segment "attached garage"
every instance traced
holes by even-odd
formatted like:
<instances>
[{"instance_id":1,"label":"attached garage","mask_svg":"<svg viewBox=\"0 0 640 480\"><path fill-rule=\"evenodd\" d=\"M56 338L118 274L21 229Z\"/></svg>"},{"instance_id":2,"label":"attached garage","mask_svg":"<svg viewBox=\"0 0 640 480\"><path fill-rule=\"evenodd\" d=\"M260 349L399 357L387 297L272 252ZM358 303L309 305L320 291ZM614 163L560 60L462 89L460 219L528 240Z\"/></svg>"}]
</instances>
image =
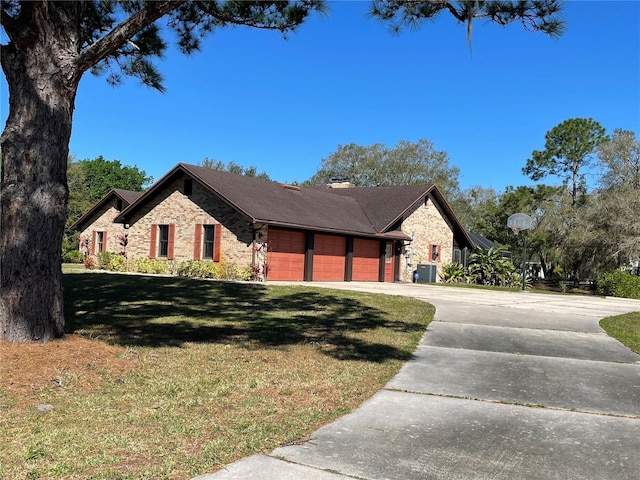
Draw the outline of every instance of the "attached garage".
<instances>
[{"instance_id":1,"label":"attached garage","mask_svg":"<svg viewBox=\"0 0 640 480\"><path fill-rule=\"evenodd\" d=\"M334 235L315 234L314 239L313 262L313 275L312 277L314 281L345 281L346 247L346 237Z\"/></svg>"},{"instance_id":2,"label":"attached garage","mask_svg":"<svg viewBox=\"0 0 640 480\"><path fill-rule=\"evenodd\" d=\"M379 281L380 257L380 242L375 240L356 238L353 245L353 254L352 281Z\"/></svg>"},{"instance_id":3,"label":"attached garage","mask_svg":"<svg viewBox=\"0 0 640 480\"><path fill-rule=\"evenodd\" d=\"M300 281L304 280L305 246L305 233L301 231L296 231L273 228L269 228L268 234L267 261L269 267L268 280L287 280Z\"/></svg>"}]
</instances>

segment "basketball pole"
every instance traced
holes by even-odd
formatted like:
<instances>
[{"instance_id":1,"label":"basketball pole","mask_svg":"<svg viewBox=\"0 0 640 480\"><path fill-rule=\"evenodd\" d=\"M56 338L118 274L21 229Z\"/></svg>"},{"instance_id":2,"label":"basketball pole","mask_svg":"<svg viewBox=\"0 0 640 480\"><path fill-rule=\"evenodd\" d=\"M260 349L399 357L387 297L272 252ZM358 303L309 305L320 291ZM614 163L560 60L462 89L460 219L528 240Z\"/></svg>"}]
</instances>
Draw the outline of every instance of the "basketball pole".
<instances>
[{"instance_id":1,"label":"basketball pole","mask_svg":"<svg viewBox=\"0 0 640 480\"><path fill-rule=\"evenodd\" d=\"M522 291L526 291L526 235L525 230L522 230L523 246L522 270Z\"/></svg>"}]
</instances>

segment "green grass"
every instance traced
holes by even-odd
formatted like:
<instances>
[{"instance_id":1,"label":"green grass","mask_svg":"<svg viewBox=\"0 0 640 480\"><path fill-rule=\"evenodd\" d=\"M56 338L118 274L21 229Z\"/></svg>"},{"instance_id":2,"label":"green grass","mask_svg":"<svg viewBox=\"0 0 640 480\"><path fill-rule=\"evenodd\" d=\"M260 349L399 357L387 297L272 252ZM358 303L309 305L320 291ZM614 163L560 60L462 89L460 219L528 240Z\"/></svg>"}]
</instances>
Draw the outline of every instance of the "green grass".
<instances>
[{"instance_id":1,"label":"green grass","mask_svg":"<svg viewBox=\"0 0 640 480\"><path fill-rule=\"evenodd\" d=\"M87 271L84 266L83 264L73 263L63 263L62 265L62 269L63 273L77 273Z\"/></svg>"},{"instance_id":2,"label":"green grass","mask_svg":"<svg viewBox=\"0 0 640 480\"><path fill-rule=\"evenodd\" d=\"M631 313L605 318L600 321L600 326L606 331L608 335L616 339L632 350L636 353L640 354L640 311Z\"/></svg>"},{"instance_id":3,"label":"green grass","mask_svg":"<svg viewBox=\"0 0 640 480\"><path fill-rule=\"evenodd\" d=\"M411 356L435 311L430 304L402 297L319 289L303 285L290 287L191 280L176 278L96 273L66 273L65 278L65 310L69 340L45 346L53 355L37 366L33 356L17 359L28 370L53 368L55 378L20 389L8 387L16 382L2 381L0 389L0 478L129 479L184 479L216 470L237 459L309 436L317 428L356 408L385 384ZM92 357L74 346L79 335L91 347ZM38 412L37 404L54 405L48 412Z\"/></svg>"}]
</instances>

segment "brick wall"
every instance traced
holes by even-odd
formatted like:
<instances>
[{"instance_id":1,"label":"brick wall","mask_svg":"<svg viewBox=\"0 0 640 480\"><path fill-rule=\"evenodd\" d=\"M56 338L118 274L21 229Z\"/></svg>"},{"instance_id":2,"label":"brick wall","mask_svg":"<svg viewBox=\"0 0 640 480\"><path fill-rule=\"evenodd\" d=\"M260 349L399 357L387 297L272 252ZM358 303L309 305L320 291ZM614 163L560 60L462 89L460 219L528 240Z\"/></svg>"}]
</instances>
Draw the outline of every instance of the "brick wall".
<instances>
[{"instance_id":1,"label":"brick wall","mask_svg":"<svg viewBox=\"0 0 640 480\"><path fill-rule=\"evenodd\" d=\"M133 258L149 257L151 229L152 224L163 225L175 224L174 261L194 260L195 224L220 224L222 229L221 242L221 261L234 263L240 266L250 265L252 261L252 251L253 231L248 219L227 205L207 189L194 180L190 197L184 194L184 177L180 177L171 183L143 207L134 217L130 219L128 257Z\"/></svg>"},{"instance_id":2,"label":"brick wall","mask_svg":"<svg viewBox=\"0 0 640 480\"><path fill-rule=\"evenodd\" d=\"M115 198L108 204L95 214L94 221L85 229L80 232L80 239L87 238L93 243L94 232L106 232L106 247L105 251L116 253L120 253L121 249L118 238L126 233L123 225L119 224L113 223L113 219L120 213L116 208L117 202ZM97 254L97 245L95 252Z\"/></svg>"},{"instance_id":3,"label":"brick wall","mask_svg":"<svg viewBox=\"0 0 640 480\"><path fill-rule=\"evenodd\" d=\"M411 282L413 272L418 264L436 264L438 282L443 265L451 262L453 251L453 230L446 218L431 198L427 197L426 201L414 207L402 224L402 231L413 238L411 246L406 248L411 250L411 266L407 266L406 257L401 256L400 281ZM439 245L440 254L435 261L431 260L430 245Z\"/></svg>"}]
</instances>

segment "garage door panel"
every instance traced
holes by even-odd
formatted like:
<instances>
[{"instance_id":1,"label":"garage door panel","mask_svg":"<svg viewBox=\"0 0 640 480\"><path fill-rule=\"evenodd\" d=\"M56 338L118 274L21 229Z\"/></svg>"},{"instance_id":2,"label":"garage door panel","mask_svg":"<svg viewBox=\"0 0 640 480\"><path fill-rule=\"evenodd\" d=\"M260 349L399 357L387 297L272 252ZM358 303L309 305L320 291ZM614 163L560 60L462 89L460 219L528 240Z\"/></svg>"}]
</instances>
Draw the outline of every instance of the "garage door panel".
<instances>
[{"instance_id":1,"label":"garage door panel","mask_svg":"<svg viewBox=\"0 0 640 480\"><path fill-rule=\"evenodd\" d=\"M267 260L269 267L268 280L287 280L302 281L304 277L305 237L305 233L303 232L275 229L269 229L268 236Z\"/></svg>"},{"instance_id":2,"label":"garage door panel","mask_svg":"<svg viewBox=\"0 0 640 480\"><path fill-rule=\"evenodd\" d=\"M357 281L378 281L379 275L380 243L376 240L354 239L353 254L352 280Z\"/></svg>"},{"instance_id":3,"label":"garage door panel","mask_svg":"<svg viewBox=\"0 0 640 480\"><path fill-rule=\"evenodd\" d=\"M326 235L316 234L314 242L313 280L318 281L343 281L345 276L346 246L346 238L333 235Z\"/></svg>"}]
</instances>

